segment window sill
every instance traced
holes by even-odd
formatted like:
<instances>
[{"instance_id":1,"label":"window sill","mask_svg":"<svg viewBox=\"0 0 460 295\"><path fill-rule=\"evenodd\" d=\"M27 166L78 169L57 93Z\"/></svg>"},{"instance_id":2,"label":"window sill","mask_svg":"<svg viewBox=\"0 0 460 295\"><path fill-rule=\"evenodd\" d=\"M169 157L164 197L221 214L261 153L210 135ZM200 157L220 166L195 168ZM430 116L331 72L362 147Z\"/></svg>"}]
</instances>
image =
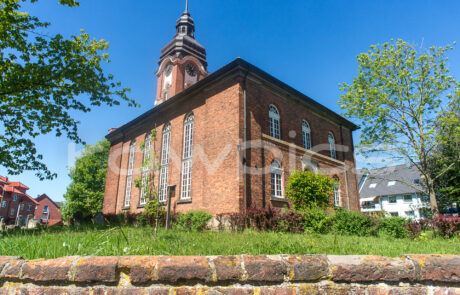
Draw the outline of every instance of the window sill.
<instances>
[{"instance_id":1,"label":"window sill","mask_svg":"<svg viewBox=\"0 0 460 295\"><path fill-rule=\"evenodd\" d=\"M190 199L180 199L175 203L177 204L181 204L192 203L192 200Z\"/></svg>"},{"instance_id":2,"label":"window sill","mask_svg":"<svg viewBox=\"0 0 460 295\"><path fill-rule=\"evenodd\" d=\"M280 197L271 196L270 199L271 201L275 201L284 202L288 203L289 201L288 199Z\"/></svg>"},{"instance_id":3,"label":"window sill","mask_svg":"<svg viewBox=\"0 0 460 295\"><path fill-rule=\"evenodd\" d=\"M130 209L130 206L124 206L126 207L122 207L121 210L126 211Z\"/></svg>"},{"instance_id":4,"label":"window sill","mask_svg":"<svg viewBox=\"0 0 460 295\"><path fill-rule=\"evenodd\" d=\"M142 204L140 204L136 207L139 209L141 209L145 207L145 204L140 205Z\"/></svg>"}]
</instances>

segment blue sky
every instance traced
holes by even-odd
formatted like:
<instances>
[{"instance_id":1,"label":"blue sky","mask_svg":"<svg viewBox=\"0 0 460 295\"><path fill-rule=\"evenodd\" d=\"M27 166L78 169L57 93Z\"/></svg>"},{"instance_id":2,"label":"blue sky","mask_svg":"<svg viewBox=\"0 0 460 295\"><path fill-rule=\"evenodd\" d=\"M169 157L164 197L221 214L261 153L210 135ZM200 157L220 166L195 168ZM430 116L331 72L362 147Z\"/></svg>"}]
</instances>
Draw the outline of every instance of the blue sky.
<instances>
[{"instance_id":1,"label":"blue sky","mask_svg":"<svg viewBox=\"0 0 460 295\"><path fill-rule=\"evenodd\" d=\"M393 38L401 38L409 42L426 46L442 46L460 40L460 1L388 0L384 1L272 0L190 0L189 8L196 25L196 39L207 48L208 71L213 72L239 56L250 62L337 112L341 112L337 104L340 94L338 83L351 82L357 71L356 55L367 50L371 44L383 43ZM81 7L71 8L58 5L56 0L41 1L33 4L27 3L23 9L53 24L43 33L60 33L66 36L78 34L80 29L85 29L92 37L107 40L110 44L111 63L104 68L132 90L130 96L142 104L141 108L130 108L125 104L118 107L100 107L87 114L77 113L73 114L80 120L80 135L88 144L93 144L105 136L109 128L120 126L151 108L154 102L156 87L155 73L161 48L171 40L175 31L175 22L184 9L184 0L160 1L81 0ZM52 181L39 181L32 172L9 177L13 180L19 180L30 187L29 193L34 197L38 194L45 193L60 202L70 180L67 174L75 155L83 147L73 145L65 138L57 138L51 134L38 138L37 145L50 169L58 174L58 178ZM451 73L460 79L460 47L449 54ZM0 166L0 175L6 175L6 170ZM359 143L359 137L356 133L355 143Z\"/></svg>"}]
</instances>

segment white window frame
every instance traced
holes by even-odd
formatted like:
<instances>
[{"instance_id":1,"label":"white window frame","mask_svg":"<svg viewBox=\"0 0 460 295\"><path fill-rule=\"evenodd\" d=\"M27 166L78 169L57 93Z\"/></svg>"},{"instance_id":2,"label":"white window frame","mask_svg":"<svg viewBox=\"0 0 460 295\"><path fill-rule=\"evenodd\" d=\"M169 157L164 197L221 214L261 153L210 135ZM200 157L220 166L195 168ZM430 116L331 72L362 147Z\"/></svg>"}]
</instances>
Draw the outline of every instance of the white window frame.
<instances>
[{"instance_id":1,"label":"white window frame","mask_svg":"<svg viewBox=\"0 0 460 295\"><path fill-rule=\"evenodd\" d=\"M14 216L16 211L14 210L16 209L12 208L10 210L10 216Z\"/></svg>"},{"instance_id":2,"label":"white window frame","mask_svg":"<svg viewBox=\"0 0 460 295\"><path fill-rule=\"evenodd\" d=\"M145 197L148 192L149 191L145 189L145 185L147 184L149 176L150 167L148 166L144 166L142 167L141 178L141 188L139 201L139 205L145 205L147 202L147 198ZM143 161L144 165L149 160L151 156L151 153L152 137L150 133L146 136L144 143L144 159Z\"/></svg>"},{"instance_id":3,"label":"white window frame","mask_svg":"<svg viewBox=\"0 0 460 295\"><path fill-rule=\"evenodd\" d=\"M45 205L43 209L42 215L42 219L47 220L49 220L49 206L47 205ZM46 214L46 218L43 218L43 216L45 216Z\"/></svg>"},{"instance_id":4,"label":"white window frame","mask_svg":"<svg viewBox=\"0 0 460 295\"><path fill-rule=\"evenodd\" d=\"M302 123L302 133L303 147L308 150L311 150L312 147L311 142L311 130L310 126L306 120L303 120Z\"/></svg>"},{"instance_id":5,"label":"white window frame","mask_svg":"<svg viewBox=\"0 0 460 295\"><path fill-rule=\"evenodd\" d=\"M1 207L4 208L6 208L8 203L6 202L8 201L2 201Z\"/></svg>"},{"instance_id":6,"label":"white window frame","mask_svg":"<svg viewBox=\"0 0 460 295\"><path fill-rule=\"evenodd\" d=\"M34 206L29 204L27 208L27 211L32 211L33 207Z\"/></svg>"},{"instance_id":7,"label":"white window frame","mask_svg":"<svg viewBox=\"0 0 460 295\"><path fill-rule=\"evenodd\" d=\"M163 129L162 139L162 143L161 166L160 170L159 189L159 202L166 202L167 192L168 179L169 161L170 142L171 134L171 125L168 123Z\"/></svg>"},{"instance_id":8,"label":"white window frame","mask_svg":"<svg viewBox=\"0 0 460 295\"><path fill-rule=\"evenodd\" d=\"M272 162L271 167L271 196L275 198L284 198L283 193L283 175L282 164L276 159L275 158Z\"/></svg>"},{"instance_id":9,"label":"white window frame","mask_svg":"<svg viewBox=\"0 0 460 295\"><path fill-rule=\"evenodd\" d=\"M184 131L183 152L182 171L181 194L181 199L186 200L191 200L191 188L192 168L193 146L194 121L194 117L193 112L186 117L184 124Z\"/></svg>"},{"instance_id":10,"label":"white window frame","mask_svg":"<svg viewBox=\"0 0 460 295\"><path fill-rule=\"evenodd\" d=\"M14 194L13 196L13 200L15 203L18 199L18 198L17 194Z\"/></svg>"},{"instance_id":11,"label":"white window frame","mask_svg":"<svg viewBox=\"0 0 460 295\"><path fill-rule=\"evenodd\" d=\"M330 157L334 159L337 159L336 148L335 138L332 132L329 132L328 134L328 138L330 153Z\"/></svg>"},{"instance_id":12,"label":"white window frame","mask_svg":"<svg viewBox=\"0 0 460 295\"><path fill-rule=\"evenodd\" d=\"M132 188L132 179L133 175L134 161L136 146L136 142L134 141L130 144L129 151L128 168L126 182L125 195L124 206L125 208L130 207L130 203Z\"/></svg>"},{"instance_id":13,"label":"white window frame","mask_svg":"<svg viewBox=\"0 0 460 295\"><path fill-rule=\"evenodd\" d=\"M20 204L19 206L19 210L22 211L24 211L25 205L24 204Z\"/></svg>"},{"instance_id":14,"label":"white window frame","mask_svg":"<svg viewBox=\"0 0 460 295\"><path fill-rule=\"evenodd\" d=\"M280 115L278 110L274 105L270 105L269 108L269 112L270 132L270 136L277 139L281 139L280 136Z\"/></svg>"},{"instance_id":15,"label":"white window frame","mask_svg":"<svg viewBox=\"0 0 460 295\"><path fill-rule=\"evenodd\" d=\"M333 191L334 195L334 205L337 206L341 206L341 202L340 187L340 182L338 178L336 177L334 177Z\"/></svg>"}]
</instances>

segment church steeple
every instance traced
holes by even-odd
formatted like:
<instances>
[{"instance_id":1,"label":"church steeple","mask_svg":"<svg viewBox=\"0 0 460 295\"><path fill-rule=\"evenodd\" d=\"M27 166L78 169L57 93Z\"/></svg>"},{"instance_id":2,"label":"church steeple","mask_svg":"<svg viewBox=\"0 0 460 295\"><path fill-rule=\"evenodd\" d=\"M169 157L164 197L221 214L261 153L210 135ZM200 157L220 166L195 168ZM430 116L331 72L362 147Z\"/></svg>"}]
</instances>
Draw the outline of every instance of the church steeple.
<instances>
[{"instance_id":1,"label":"church steeple","mask_svg":"<svg viewBox=\"0 0 460 295\"><path fill-rule=\"evenodd\" d=\"M157 95L155 105L156 105L168 99L208 75L207 69L206 52L204 47L195 40L195 25L193 20L190 15L188 8L188 0L186 0L185 10L176 22L176 33L174 39L170 42L161 50L161 54L159 62L159 68L156 74L158 79Z\"/></svg>"}]
</instances>

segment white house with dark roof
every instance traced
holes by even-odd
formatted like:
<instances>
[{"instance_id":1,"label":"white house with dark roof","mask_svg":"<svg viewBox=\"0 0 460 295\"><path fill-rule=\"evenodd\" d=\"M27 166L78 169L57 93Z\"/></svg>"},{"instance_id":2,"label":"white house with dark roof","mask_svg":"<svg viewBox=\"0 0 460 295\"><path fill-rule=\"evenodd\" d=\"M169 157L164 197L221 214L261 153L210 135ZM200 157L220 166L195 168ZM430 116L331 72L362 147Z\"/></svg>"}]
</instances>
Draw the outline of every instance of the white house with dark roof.
<instances>
[{"instance_id":1,"label":"white house with dark roof","mask_svg":"<svg viewBox=\"0 0 460 295\"><path fill-rule=\"evenodd\" d=\"M372 212L383 211L389 216L397 216L415 219L416 220L423 218L422 213L422 208L429 208L429 202L428 198L424 193L421 183L421 177L420 173L415 166L399 165L395 166L369 170L365 169L358 170L358 174L360 201L361 212Z\"/></svg>"}]
</instances>

